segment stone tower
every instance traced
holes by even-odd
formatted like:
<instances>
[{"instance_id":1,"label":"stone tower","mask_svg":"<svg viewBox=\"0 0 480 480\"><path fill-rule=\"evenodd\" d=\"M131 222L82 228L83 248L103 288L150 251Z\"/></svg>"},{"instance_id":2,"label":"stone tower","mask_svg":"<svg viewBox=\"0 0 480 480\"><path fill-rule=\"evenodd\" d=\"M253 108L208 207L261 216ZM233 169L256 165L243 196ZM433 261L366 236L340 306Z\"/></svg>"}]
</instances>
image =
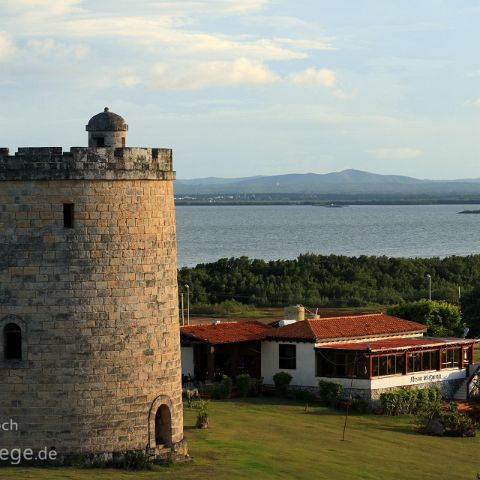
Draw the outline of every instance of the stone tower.
<instances>
[{"instance_id":1,"label":"stone tower","mask_svg":"<svg viewBox=\"0 0 480 480\"><path fill-rule=\"evenodd\" d=\"M0 421L14 421L19 427L12 431L0 431L0 448L55 449L60 459L83 455L108 461L127 451L141 450L160 455L167 450L184 451L176 266L175 220L172 182L176 173L172 170L172 153L170 149L125 147L126 124L123 118L106 109L88 122L89 147L72 147L68 153L57 147L21 148L12 156L6 148L0 150Z\"/></svg>"}]
</instances>

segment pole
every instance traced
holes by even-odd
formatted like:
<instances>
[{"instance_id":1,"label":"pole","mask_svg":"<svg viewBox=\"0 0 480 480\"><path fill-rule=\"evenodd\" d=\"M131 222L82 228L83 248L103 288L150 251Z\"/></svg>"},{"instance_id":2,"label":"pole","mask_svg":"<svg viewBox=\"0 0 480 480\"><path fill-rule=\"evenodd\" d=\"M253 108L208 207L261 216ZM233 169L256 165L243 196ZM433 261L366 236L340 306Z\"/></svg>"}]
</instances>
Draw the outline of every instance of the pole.
<instances>
[{"instance_id":1,"label":"pole","mask_svg":"<svg viewBox=\"0 0 480 480\"><path fill-rule=\"evenodd\" d=\"M345 437L347 425L349 414L349 409L352 398L352 391L354 378L356 373L357 357L357 352L355 352L353 371L350 387L349 397L347 405L345 418L344 423L342 439L342 441L345 441ZM347 364L346 369L348 366Z\"/></svg>"},{"instance_id":2,"label":"pole","mask_svg":"<svg viewBox=\"0 0 480 480\"><path fill-rule=\"evenodd\" d=\"M184 294L182 290L181 295L181 314L182 326L186 325L185 324L184 306Z\"/></svg>"},{"instance_id":3,"label":"pole","mask_svg":"<svg viewBox=\"0 0 480 480\"><path fill-rule=\"evenodd\" d=\"M191 324L190 323L190 288L188 284L185 284L185 286L187 290L187 325Z\"/></svg>"},{"instance_id":4,"label":"pole","mask_svg":"<svg viewBox=\"0 0 480 480\"><path fill-rule=\"evenodd\" d=\"M432 286L431 275L429 274L427 274L427 277L429 281L429 299L431 302L432 298Z\"/></svg>"}]
</instances>

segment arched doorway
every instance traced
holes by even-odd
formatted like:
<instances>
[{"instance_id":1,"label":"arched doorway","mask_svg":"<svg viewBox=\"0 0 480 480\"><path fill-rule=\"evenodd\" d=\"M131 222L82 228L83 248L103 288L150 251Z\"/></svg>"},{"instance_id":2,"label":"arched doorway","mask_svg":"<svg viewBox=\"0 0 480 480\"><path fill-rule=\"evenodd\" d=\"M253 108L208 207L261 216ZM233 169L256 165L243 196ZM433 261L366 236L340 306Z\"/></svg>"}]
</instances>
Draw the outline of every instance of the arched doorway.
<instances>
[{"instance_id":1,"label":"arched doorway","mask_svg":"<svg viewBox=\"0 0 480 480\"><path fill-rule=\"evenodd\" d=\"M157 447L163 445L169 447L172 443L172 436L171 413L169 408L166 404L162 404L158 409L155 416L155 443Z\"/></svg>"}]
</instances>

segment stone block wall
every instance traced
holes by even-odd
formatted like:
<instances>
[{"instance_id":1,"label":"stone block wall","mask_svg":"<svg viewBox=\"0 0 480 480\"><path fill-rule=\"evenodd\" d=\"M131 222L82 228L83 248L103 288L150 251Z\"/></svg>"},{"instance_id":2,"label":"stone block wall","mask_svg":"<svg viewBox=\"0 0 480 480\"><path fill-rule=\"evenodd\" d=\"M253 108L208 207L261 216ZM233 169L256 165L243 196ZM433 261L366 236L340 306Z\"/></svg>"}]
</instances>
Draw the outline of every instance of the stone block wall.
<instances>
[{"instance_id":1,"label":"stone block wall","mask_svg":"<svg viewBox=\"0 0 480 480\"><path fill-rule=\"evenodd\" d=\"M82 149L66 154L50 149L35 153L21 149L15 158L0 150L0 232L0 319L17 319L22 328L26 351L22 362L13 368L0 363L0 419L12 419L20 426L18 431L0 433L0 446L7 448L55 448L59 454L117 452L154 447L155 408L166 403L172 414L172 443L183 440L183 430L176 266L175 216L171 181L157 180L171 176L171 151L151 149L109 149ZM74 203L74 228L64 228L62 205L66 203ZM43 179L47 174L53 178L82 173L90 179ZM93 160L100 152L101 162L95 165ZM154 179L136 179L141 173ZM21 168L11 163L24 161Z\"/></svg>"}]
</instances>

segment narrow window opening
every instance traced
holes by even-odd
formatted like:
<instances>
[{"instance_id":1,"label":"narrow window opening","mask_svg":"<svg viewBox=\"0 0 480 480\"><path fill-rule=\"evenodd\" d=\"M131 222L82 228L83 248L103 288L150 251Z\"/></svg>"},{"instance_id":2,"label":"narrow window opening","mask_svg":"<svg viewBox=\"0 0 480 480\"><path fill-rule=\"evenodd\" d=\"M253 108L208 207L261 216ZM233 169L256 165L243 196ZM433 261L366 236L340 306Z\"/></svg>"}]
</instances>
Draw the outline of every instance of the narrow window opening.
<instances>
[{"instance_id":1,"label":"narrow window opening","mask_svg":"<svg viewBox=\"0 0 480 480\"><path fill-rule=\"evenodd\" d=\"M64 228L73 228L74 224L74 205L73 203L63 204L64 224Z\"/></svg>"},{"instance_id":2,"label":"narrow window opening","mask_svg":"<svg viewBox=\"0 0 480 480\"><path fill-rule=\"evenodd\" d=\"M126 141L125 137L122 137L122 147L125 147Z\"/></svg>"},{"instance_id":3,"label":"narrow window opening","mask_svg":"<svg viewBox=\"0 0 480 480\"><path fill-rule=\"evenodd\" d=\"M22 360L22 336L21 329L18 325L13 323L8 323L4 328L4 360Z\"/></svg>"},{"instance_id":4,"label":"narrow window opening","mask_svg":"<svg viewBox=\"0 0 480 480\"><path fill-rule=\"evenodd\" d=\"M105 141L104 137L99 137L95 140L97 140L97 147L104 147L105 145Z\"/></svg>"}]
</instances>

